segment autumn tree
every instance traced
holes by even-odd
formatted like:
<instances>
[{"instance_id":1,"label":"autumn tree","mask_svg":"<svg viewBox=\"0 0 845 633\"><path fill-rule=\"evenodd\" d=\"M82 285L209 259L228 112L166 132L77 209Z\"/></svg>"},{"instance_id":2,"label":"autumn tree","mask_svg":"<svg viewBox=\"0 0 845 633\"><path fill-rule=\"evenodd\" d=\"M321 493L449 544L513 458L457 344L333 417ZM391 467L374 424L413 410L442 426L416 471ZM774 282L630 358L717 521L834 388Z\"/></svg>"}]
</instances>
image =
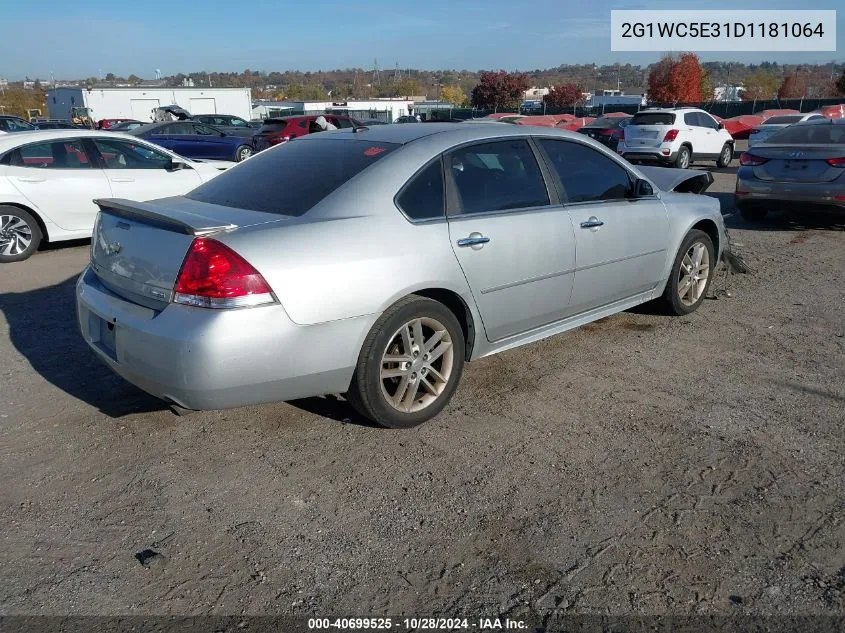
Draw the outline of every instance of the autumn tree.
<instances>
[{"instance_id":1,"label":"autumn tree","mask_svg":"<svg viewBox=\"0 0 845 633\"><path fill-rule=\"evenodd\" d=\"M406 97L409 96L418 96L424 94L424 92L419 82L413 79L407 78L396 82L393 91L396 96Z\"/></svg>"},{"instance_id":2,"label":"autumn tree","mask_svg":"<svg viewBox=\"0 0 845 633\"><path fill-rule=\"evenodd\" d=\"M548 94L543 97L543 100L547 106L554 108L562 108L579 104L583 101L582 89L579 85L572 83L564 83L552 88Z\"/></svg>"},{"instance_id":3,"label":"autumn tree","mask_svg":"<svg viewBox=\"0 0 845 633\"><path fill-rule=\"evenodd\" d=\"M526 75L518 73L511 73L501 70L497 72L488 71L481 73L479 83L472 89L471 102L473 106L481 108L492 108L496 110L517 110L522 100L522 95L529 87L529 81Z\"/></svg>"},{"instance_id":4,"label":"autumn tree","mask_svg":"<svg viewBox=\"0 0 845 633\"><path fill-rule=\"evenodd\" d=\"M742 100L763 100L772 99L778 91L779 83L778 78L770 73L763 71L759 71L749 76L744 82L744 88L741 94Z\"/></svg>"},{"instance_id":5,"label":"autumn tree","mask_svg":"<svg viewBox=\"0 0 845 633\"><path fill-rule=\"evenodd\" d=\"M443 101L459 106L465 105L468 101L467 97L462 88L457 85L452 86L445 86L441 89L440 98Z\"/></svg>"},{"instance_id":6,"label":"autumn tree","mask_svg":"<svg viewBox=\"0 0 845 633\"><path fill-rule=\"evenodd\" d=\"M777 96L782 99L797 98L801 98L806 95L808 84L808 78L806 74L801 74L796 72L784 78L777 92Z\"/></svg>"},{"instance_id":7,"label":"autumn tree","mask_svg":"<svg viewBox=\"0 0 845 633\"><path fill-rule=\"evenodd\" d=\"M684 53L677 57L666 56L653 66L650 72L648 80L650 100L657 102L672 103L695 103L703 101L702 88L702 69L697 56L693 53Z\"/></svg>"},{"instance_id":8,"label":"autumn tree","mask_svg":"<svg viewBox=\"0 0 845 633\"><path fill-rule=\"evenodd\" d=\"M128 78L128 83L135 85L141 83L142 79L134 74L131 74Z\"/></svg>"}]
</instances>

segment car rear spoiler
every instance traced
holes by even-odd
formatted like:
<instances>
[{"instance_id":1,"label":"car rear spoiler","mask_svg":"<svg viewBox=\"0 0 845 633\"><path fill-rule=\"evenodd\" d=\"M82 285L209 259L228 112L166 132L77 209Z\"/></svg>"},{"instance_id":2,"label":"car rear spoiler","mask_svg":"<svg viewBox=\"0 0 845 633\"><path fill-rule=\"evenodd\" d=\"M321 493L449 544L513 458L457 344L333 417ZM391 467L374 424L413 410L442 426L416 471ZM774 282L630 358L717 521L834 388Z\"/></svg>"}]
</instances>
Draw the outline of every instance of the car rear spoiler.
<instances>
[{"instance_id":1,"label":"car rear spoiler","mask_svg":"<svg viewBox=\"0 0 845 633\"><path fill-rule=\"evenodd\" d=\"M100 207L101 212L135 221L139 221L167 230L188 235L202 236L238 228L236 224L216 225L211 225L207 222L202 222L202 216L182 212L178 214L182 218L176 217L176 213L170 214L163 213L156 207L148 203L112 198L95 199L94 203Z\"/></svg>"}]
</instances>

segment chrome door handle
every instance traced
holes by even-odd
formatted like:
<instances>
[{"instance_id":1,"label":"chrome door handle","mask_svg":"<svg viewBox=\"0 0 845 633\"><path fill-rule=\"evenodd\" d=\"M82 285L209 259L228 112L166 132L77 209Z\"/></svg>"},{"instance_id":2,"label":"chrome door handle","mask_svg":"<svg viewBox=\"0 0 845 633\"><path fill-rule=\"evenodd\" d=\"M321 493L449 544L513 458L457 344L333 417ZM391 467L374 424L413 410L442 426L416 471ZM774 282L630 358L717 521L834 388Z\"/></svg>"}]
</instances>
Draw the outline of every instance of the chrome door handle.
<instances>
[{"instance_id":1,"label":"chrome door handle","mask_svg":"<svg viewBox=\"0 0 845 633\"><path fill-rule=\"evenodd\" d=\"M591 216L589 219L580 223L580 228L597 228L603 226L605 223L594 216Z\"/></svg>"},{"instance_id":2,"label":"chrome door handle","mask_svg":"<svg viewBox=\"0 0 845 633\"><path fill-rule=\"evenodd\" d=\"M113 178L112 177L111 182L122 183L135 182L135 178Z\"/></svg>"},{"instance_id":3,"label":"chrome door handle","mask_svg":"<svg viewBox=\"0 0 845 633\"><path fill-rule=\"evenodd\" d=\"M474 248L490 242L490 238L474 231L467 237L458 240L456 244L460 247L465 247L469 246Z\"/></svg>"},{"instance_id":4,"label":"chrome door handle","mask_svg":"<svg viewBox=\"0 0 845 633\"><path fill-rule=\"evenodd\" d=\"M18 181L23 182L34 183L45 182L47 178L41 177L20 177L19 176Z\"/></svg>"}]
</instances>

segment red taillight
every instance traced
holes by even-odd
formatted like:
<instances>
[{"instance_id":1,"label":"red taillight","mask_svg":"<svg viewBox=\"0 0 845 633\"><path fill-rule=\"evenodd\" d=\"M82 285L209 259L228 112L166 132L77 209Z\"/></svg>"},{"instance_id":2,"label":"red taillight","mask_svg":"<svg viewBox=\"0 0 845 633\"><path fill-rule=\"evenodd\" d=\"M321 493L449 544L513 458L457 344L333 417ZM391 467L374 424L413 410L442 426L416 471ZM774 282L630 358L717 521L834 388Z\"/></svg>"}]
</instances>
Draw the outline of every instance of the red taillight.
<instances>
[{"instance_id":1,"label":"red taillight","mask_svg":"<svg viewBox=\"0 0 845 633\"><path fill-rule=\"evenodd\" d=\"M768 162L768 158L761 157L747 152L743 152L740 157L740 166L758 166Z\"/></svg>"},{"instance_id":2,"label":"red taillight","mask_svg":"<svg viewBox=\"0 0 845 633\"><path fill-rule=\"evenodd\" d=\"M198 238L193 241L180 270L175 287L174 302L189 305L210 308L227 308L252 306L275 302L271 289L259 272L232 249L215 240L206 238Z\"/></svg>"},{"instance_id":3,"label":"red taillight","mask_svg":"<svg viewBox=\"0 0 845 633\"><path fill-rule=\"evenodd\" d=\"M825 161L831 166L841 168L845 168L845 157L839 157L835 158L830 158Z\"/></svg>"},{"instance_id":4,"label":"red taillight","mask_svg":"<svg viewBox=\"0 0 845 633\"><path fill-rule=\"evenodd\" d=\"M663 141L664 142L669 142L674 141L677 137L679 130L675 129L670 129L665 135Z\"/></svg>"}]
</instances>

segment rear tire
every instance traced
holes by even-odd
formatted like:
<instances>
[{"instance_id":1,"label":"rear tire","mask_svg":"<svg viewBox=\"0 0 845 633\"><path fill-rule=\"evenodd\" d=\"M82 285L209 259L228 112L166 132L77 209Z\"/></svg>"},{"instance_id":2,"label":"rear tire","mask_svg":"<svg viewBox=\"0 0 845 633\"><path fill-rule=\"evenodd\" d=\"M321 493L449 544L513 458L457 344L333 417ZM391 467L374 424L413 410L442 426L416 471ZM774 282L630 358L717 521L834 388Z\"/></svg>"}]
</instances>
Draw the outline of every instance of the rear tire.
<instances>
[{"instance_id":1,"label":"rear tire","mask_svg":"<svg viewBox=\"0 0 845 633\"><path fill-rule=\"evenodd\" d=\"M0 205L0 263L16 262L28 259L38 248L43 238L40 228L33 215L26 211L15 206Z\"/></svg>"},{"instance_id":2,"label":"rear tire","mask_svg":"<svg viewBox=\"0 0 845 633\"><path fill-rule=\"evenodd\" d=\"M237 148L235 155L235 162L241 162L252 156L253 150L251 146L247 145L242 145Z\"/></svg>"},{"instance_id":3,"label":"rear tire","mask_svg":"<svg viewBox=\"0 0 845 633\"><path fill-rule=\"evenodd\" d=\"M465 359L465 341L461 325L452 311L439 302L416 295L409 295L386 310L373 326L364 342L349 390L345 396L353 408L363 416L387 428L411 428L429 420L441 412L450 400L460 381Z\"/></svg>"},{"instance_id":4,"label":"rear tire","mask_svg":"<svg viewBox=\"0 0 845 633\"><path fill-rule=\"evenodd\" d=\"M690 149L686 146L681 146L674 162L674 167L682 169L686 169L690 166L691 160L691 154Z\"/></svg>"},{"instance_id":5,"label":"rear tire","mask_svg":"<svg viewBox=\"0 0 845 633\"><path fill-rule=\"evenodd\" d=\"M671 272L661 301L670 314L680 316L688 314L696 310L704 299L711 284L715 267L715 251L711 238L703 231L693 229L687 234L680 247L672 266Z\"/></svg>"},{"instance_id":6,"label":"rear tire","mask_svg":"<svg viewBox=\"0 0 845 633\"><path fill-rule=\"evenodd\" d=\"M764 220L768 214L768 210L757 208L751 208L747 209L741 209L740 214L744 220L750 223L758 223Z\"/></svg>"},{"instance_id":7,"label":"rear tire","mask_svg":"<svg viewBox=\"0 0 845 633\"><path fill-rule=\"evenodd\" d=\"M725 168L729 166L733 158L733 147L729 143L725 143L716 162L716 166L719 168Z\"/></svg>"}]
</instances>

